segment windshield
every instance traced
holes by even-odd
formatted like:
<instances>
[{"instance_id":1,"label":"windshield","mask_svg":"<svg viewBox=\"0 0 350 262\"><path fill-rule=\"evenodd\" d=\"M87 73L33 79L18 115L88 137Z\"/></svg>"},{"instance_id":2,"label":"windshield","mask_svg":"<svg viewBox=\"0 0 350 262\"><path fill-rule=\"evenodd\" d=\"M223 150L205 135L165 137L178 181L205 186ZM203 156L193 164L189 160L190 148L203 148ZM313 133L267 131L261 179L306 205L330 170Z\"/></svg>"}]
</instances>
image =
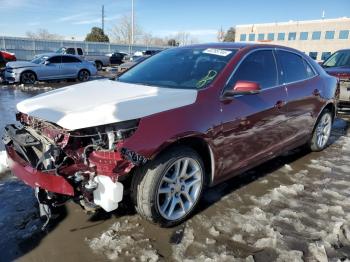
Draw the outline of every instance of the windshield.
<instances>
[{"instance_id":1,"label":"windshield","mask_svg":"<svg viewBox=\"0 0 350 262\"><path fill-rule=\"evenodd\" d=\"M66 48L64 47L59 48L56 52L56 53L60 54L64 54L66 50Z\"/></svg>"},{"instance_id":2,"label":"windshield","mask_svg":"<svg viewBox=\"0 0 350 262\"><path fill-rule=\"evenodd\" d=\"M346 66L350 66L350 50L342 51L340 51L336 52L329 57L323 64L323 67L337 67Z\"/></svg>"},{"instance_id":3,"label":"windshield","mask_svg":"<svg viewBox=\"0 0 350 262\"><path fill-rule=\"evenodd\" d=\"M149 58L143 62L132 68L119 77L118 81L129 83L134 83L154 86L174 88L196 89L200 89L204 88L210 84L227 64L237 51L236 49L193 48L172 48L174 49L169 49Z\"/></svg>"},{"instance_id":4,"label":"windshield","mask_svg":"<svg viewBox=\"0 0 350 262\"><path fill-rule=\"evenodd\" d=\"M48 59L48 56L40 56L36 58L31 61L31 63L40 64L44 62L44 61Z\"/></svg>"}]
</instances>

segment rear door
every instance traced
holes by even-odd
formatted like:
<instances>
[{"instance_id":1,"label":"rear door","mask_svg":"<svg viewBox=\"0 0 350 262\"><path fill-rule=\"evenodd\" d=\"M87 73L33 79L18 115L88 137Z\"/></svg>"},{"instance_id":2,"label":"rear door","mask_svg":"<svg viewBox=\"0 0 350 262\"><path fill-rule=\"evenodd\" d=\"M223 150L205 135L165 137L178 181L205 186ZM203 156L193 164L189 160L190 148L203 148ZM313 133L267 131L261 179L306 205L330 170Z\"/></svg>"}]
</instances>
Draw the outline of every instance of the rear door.
<instances>
[{"instance_id":1,"label":"rear door","mask_svg":"<svg viewBox=\"0 0 350 262\"><path fill-rule=\"evenodd\" d=\"M313 127L315 114L316 116L323 104L320 96L323 84L320 80L316 72L308 62L300 54L285 50L277 50L277 54L278 60L281 65L281 69L282 81L287 90L288 96L287 102L288 114L287 113L288 121L288 129L290 132L290 136L289 140L292 142L298 137L308 138L307 135L311 133Z\"/></svg>"},{"instance_id":2,"label":"rear door","mask_svg":"<svg viewBox=\"0 0 350 262\"><path fill-rule=\"evenodd\" d=\"M258 94L237 96L230 101L222 103L223 118L222 121L222 130L224 138L223 151L224 160L222 164L226 173L253 165L262 159L271 157L278 149L282 147L285 140L286 118L286 109L285 105L287 98L286 88L279 84L278 68L273 49L258 49L246 56L236 70L228 83L227 88L232 89L236 82L240 80L251 81L259 83L262 91Z\"/></svg>"},{"instance_id":3,"label":"rear door","mask_svg":"<svg viewBox=\"0 0 350 262\"><path fill-rule=\"evenodd\" d=\"M43 80L50 79L57 79L62 77L62 72L61 68L62 56L58 55L57 56L53 56L47 59L47 61L50 63L45 65L43 64L39 69L38 67L37 72L38 78Z\"/></svg>"},{"instance_id":4,"label":"rear door","mask_svg":"<svg viewBox=\"0 0 350 262\"><path fill-rule=\"evenodd\" d=\"M71 78L76 78L79 70L80 70L81 66L81 60L75 57L71 56L62 56L62 74L64 77Z\"/></svg>"}]
</instances>

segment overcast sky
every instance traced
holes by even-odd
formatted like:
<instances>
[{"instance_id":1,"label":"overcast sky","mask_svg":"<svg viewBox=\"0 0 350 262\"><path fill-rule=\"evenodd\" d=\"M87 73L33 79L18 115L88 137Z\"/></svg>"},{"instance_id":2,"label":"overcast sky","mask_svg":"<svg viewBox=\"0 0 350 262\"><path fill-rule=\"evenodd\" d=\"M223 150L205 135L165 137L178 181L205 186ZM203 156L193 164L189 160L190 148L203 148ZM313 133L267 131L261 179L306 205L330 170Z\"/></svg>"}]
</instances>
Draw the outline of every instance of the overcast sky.
<instances>
[{"instance_id":1,"label":"overcast sky","mask_svg":"<svg viewBox=\"0 0 350 262\"><path fill-rule=\"evenodd\" d=\"M350 18L350 0L258 0L243 1L225 0L172 0L134 0L136 20L143 30L157 36L167 36L179 31L189 32L202 42L215 41L217 32L222 26L225 31L231 26L239 24L271 22L297 20L321 19L323 9L327 18L333 18L346 16ZM97 0L93 1L87 0L0 0L0 35L13 36L25 36L26 30L35 31L39 28L44 28L54 33L70 38L83 39L92 26L101 26L101 7L104 3L106 16L105 27L106 34L116 24L121 16L131 12L131 0Z\"/></svg>"}]
</instances>

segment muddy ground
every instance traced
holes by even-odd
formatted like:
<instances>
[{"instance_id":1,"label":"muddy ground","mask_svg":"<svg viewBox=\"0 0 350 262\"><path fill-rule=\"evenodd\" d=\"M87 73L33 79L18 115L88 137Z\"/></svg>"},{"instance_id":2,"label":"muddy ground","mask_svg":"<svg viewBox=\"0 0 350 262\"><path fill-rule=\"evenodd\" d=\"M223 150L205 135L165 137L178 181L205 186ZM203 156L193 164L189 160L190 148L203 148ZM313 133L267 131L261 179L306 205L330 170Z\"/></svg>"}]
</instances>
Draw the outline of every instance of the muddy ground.
<instances>
[{"instance_id":1,"label":"muddy ground","mask_svg":"<svg viewBox=\"0 0 350 262\"><path fill-rule=\"evenodd\" d=\"M336 119L329 146L325 151L318 153L311 153L302 148L291 151L252 170L205 192L199 208L192 218L182 225L171 229L162 229L143 220L134 212L129 203L125 203L115 212L110 213L86 214L79 206L69 202L62 210L62 215L50 224L46 231L41 231L42 222L38 217L37 203L32 190L7 172L2 172L0 182L0 261L10 261L15 259L19 261L104 261L108 260L127 261L343 261L350 260L350 132L347 119ZM0 135L5 124L14 121L15 104L25 98L50 89L73 83L44 83L37 85L36 91L21 90L19 86L0 86ZM0 170L3 157L3 145L0 144Z\"/></svg>"}]
</instances>

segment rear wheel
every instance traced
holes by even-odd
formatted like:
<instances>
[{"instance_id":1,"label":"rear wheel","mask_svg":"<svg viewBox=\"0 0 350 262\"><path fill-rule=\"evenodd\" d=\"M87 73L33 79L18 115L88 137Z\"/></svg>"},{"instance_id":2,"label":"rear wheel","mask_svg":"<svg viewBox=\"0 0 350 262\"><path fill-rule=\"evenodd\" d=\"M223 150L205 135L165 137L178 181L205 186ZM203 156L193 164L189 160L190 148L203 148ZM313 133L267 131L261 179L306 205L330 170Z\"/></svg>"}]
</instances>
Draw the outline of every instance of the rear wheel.
<instances>
[{"instance_id":1,"label":"rear wheel","mask_svg":"<svg viewBox=\"0 0 350 262\"><path fill-rule=\"evenodd\" d=\"M89 80L90 76L90 75L89 71L88 71L84 69L80 71L79 70L78 76L78 80L82 82L87 81Z\"/></svg>"},{"instance_id":2,"label":"rear wheel","mask_svg":"<svg viewBox=\"0 0 350 262\"><path fill-rule=\"evenodd\" d=\"M95 64L98 71L101 71L103 66L102 62L98 61L95 61Z\"/></svg>"},{"instance_id":3,"label":"rear wheel","mask_svg":"<svg viewBox=\"0 0 350 262\"><path fill-rule=\"evenodd\" d=\"M34 84L36 81L36 74L35 76L34 72L28 71L26 71L22 73L20 79L21 84Z\"/></svg>"},{"instance_id":4,"label":"rear wheel","mask_svg":"<svg viewBox=\"0 0 350 262\"><path fill-rule=\"evenodd\" d=\"M309 143L309 146L312 151L320 151L324 149L327 145L327 143L329 139L332 127L333 117L331 112L327 109L325 109L320 116L317 122L313 132L312 137Z\"/></svg>"},{"instance_id":5,"label":"rear wheel","mask_svg":"<svg viewBox=\"0 0 350 262\"><path fill-rule=\"evenodd\" d=\"M134 174L132 188L136 209L140 215L153 222L161 225L167 227L176 225L182 222L188 218L194 210L197 205L202 193L204 185L204 166L202 161L198 154L190 148L186 147L177 147L164 153L159 157Z\"/></svg>"}]
</instances>

